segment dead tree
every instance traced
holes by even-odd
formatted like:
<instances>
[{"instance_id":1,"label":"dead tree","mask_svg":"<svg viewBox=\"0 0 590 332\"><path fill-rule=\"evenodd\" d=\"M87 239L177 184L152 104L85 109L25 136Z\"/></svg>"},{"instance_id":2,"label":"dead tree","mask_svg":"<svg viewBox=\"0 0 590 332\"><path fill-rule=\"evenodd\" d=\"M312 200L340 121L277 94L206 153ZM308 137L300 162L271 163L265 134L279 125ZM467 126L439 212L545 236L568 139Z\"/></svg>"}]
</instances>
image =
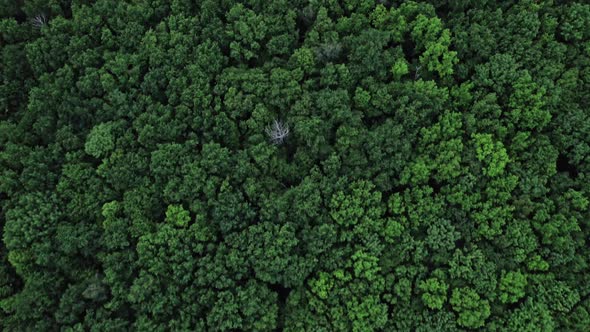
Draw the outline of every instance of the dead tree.
<instances>
[{"instance_id":1,"label":"dead tree","mask_svg":"<svg viewBox=\"0 0 590 332\"><path fill-rule=\"evenodd\" d=\"M47 24L47 16L46 18L45 14L39 14L32 18L31 21L32 26L38 29L40 29Z\"/></svg>"},{"instance_id":2,"label":"dead tree","mask_svg":"<svg viewBox=\"0 0 590 332\"><path fill-rule=\"evenodd\" d=\"M272 143L278 145L282 144L289 134L289 127L280 120L274 120L272 125L266 128L266 132L270 139Z\"/></svg>"}]
</instances>

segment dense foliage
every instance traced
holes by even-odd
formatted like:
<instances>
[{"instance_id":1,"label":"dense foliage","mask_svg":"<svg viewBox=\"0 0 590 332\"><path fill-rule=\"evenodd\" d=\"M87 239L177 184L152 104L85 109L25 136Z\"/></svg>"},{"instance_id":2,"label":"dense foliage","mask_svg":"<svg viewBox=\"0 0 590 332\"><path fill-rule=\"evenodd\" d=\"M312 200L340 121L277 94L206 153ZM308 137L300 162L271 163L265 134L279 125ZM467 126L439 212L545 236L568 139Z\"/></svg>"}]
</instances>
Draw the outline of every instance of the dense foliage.
<instances>
[{"instance_id":1,"label":"dense foliage","mask_svg":"<svg viewBox=\"0 0 590 332\"><path fill-rule=\"evenodd\" d=\"M495 331L590 331L590 92L590 6L583 1L535 0L516 1L466 0L443 1L297 0L136 0L0 0L0 228L0 329L8 331L454 331L476 329Z\"/></svg>"}]
</instances>

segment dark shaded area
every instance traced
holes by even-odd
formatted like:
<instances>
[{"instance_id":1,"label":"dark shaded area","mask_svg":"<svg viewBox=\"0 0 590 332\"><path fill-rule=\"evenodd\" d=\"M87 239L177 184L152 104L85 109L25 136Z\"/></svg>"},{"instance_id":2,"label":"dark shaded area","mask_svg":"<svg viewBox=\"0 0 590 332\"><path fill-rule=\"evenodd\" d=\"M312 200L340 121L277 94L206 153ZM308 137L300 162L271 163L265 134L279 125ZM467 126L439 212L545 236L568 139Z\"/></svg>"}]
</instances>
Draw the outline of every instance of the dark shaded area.
<instances>
[{"instance_id":1,"label":"dark shaded area","mask_svg":"<svg viewBox=\"0 0 590 332\"><path fill-rule=\"evenodd\" d=\"M579 172L576 167L569 162L569 160L566 155L560 153L557 159L556 164L556 168L558 172L566 172L571 178L575 178L578 176Z\"/></svg>"},{"instance_id":2,"label":"dark shaded area","mask_svg":"<svg viewBox=\"0 0 590 332\"><path fill-rule=\"evenodd\" d=\"M436 196L436 194L440 193L440 190L442 186L434 179L433 178L429 178L428 182L427 182L429 186L433 189L433 192Z\"/></svg>"},{"instance_id":3,"label":"dark shaded area","mask_svg":"<svg viewBox=\"0 0 590 332\"><path fill-rule=\"evenodd\" d=\"M459 249L461 249L465 247L465 241L466 243L465 239L461 238L455 241L455 247Z\"/></svg>"},{"instance_id":4,"label":"dark shaded area","mask_svg":"<svg viewBox=\"0 0 590 332\"><path fill-rule=\"evenodd\" d=\"M283 304L284 305L292 289L284 287L283 285L279 284L270 284L268 287L278 295L279 303Z\"/></svg>"},{"instance_id":5,"label":"dark shaded area","mask_svg":"<svg viewBox=\"0 0 590 332\"><path fill-rule=\"evenodd\" d=\"M11 16L13 18L19 23L23 23L27 21L27 19L26 14L21 11L19 11L19 12Z\"/></svg>"},{"instance_id":6,"label":"dark shaded area","mask_svg":"<svg viewBox=\"0 0 590 332\"><path fill-rule=\"evenodd\" d=\"M274 292L278 295L279 316L278 317L277 328L274 330L278 332L284 330L286 313L285 314L286 307L286 303L290 293L293 289L287 288L280 284L270 284L268 287Z\"/></svg>"}]
</instances>

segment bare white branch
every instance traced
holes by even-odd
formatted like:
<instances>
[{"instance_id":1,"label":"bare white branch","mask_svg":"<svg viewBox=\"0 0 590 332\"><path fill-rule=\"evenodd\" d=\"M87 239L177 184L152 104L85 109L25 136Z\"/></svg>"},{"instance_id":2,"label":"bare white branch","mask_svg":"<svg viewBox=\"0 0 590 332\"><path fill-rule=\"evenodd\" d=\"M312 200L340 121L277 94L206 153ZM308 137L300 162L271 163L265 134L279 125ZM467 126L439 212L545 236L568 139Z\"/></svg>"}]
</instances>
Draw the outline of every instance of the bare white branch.
<instances>
[{"instance_id":1,"label":"bare white branch","mask_svg":"<svg viewBox=\"0 0 590 332\"><path fill-rule=\"evenodd\" d=\"M40 29L45 25L47 24L47 16L46 18L45 14L40 14L31 19L31 22L32 26L38 29Z\"/></svg>"},{"instance_id":2,"label":"bare white branch","mask_svg":"<svg viewBox=\"0 0 590 332\"><path fill-rule=\"evenodd\" d=\"M270 139L272 143L277 144L277 145L282 144L289 134L289 127L281 121L279 120L274 120L272 125L266 128L266 132Z\"/></svg>"}]
</instances>

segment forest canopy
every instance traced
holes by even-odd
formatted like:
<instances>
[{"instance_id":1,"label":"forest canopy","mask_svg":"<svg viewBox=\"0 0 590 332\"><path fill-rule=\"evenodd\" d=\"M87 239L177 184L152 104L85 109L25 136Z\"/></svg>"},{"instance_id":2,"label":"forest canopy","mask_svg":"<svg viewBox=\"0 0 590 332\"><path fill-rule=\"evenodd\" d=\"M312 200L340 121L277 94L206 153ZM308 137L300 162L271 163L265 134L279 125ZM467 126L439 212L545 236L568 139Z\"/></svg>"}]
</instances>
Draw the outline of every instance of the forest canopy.
<instances>
[{"instance_id":1,"label":"forest canopy","mask_svg":"<svg viewBox=\"0 0 590 332\"><path fill-rule=\"evenodd\" d=\"M434 331L590 331L590 5L582 1L538 0L511 1L229 0L0 0L0 329L7 331Z\"/></svg>"}]
</instances>

